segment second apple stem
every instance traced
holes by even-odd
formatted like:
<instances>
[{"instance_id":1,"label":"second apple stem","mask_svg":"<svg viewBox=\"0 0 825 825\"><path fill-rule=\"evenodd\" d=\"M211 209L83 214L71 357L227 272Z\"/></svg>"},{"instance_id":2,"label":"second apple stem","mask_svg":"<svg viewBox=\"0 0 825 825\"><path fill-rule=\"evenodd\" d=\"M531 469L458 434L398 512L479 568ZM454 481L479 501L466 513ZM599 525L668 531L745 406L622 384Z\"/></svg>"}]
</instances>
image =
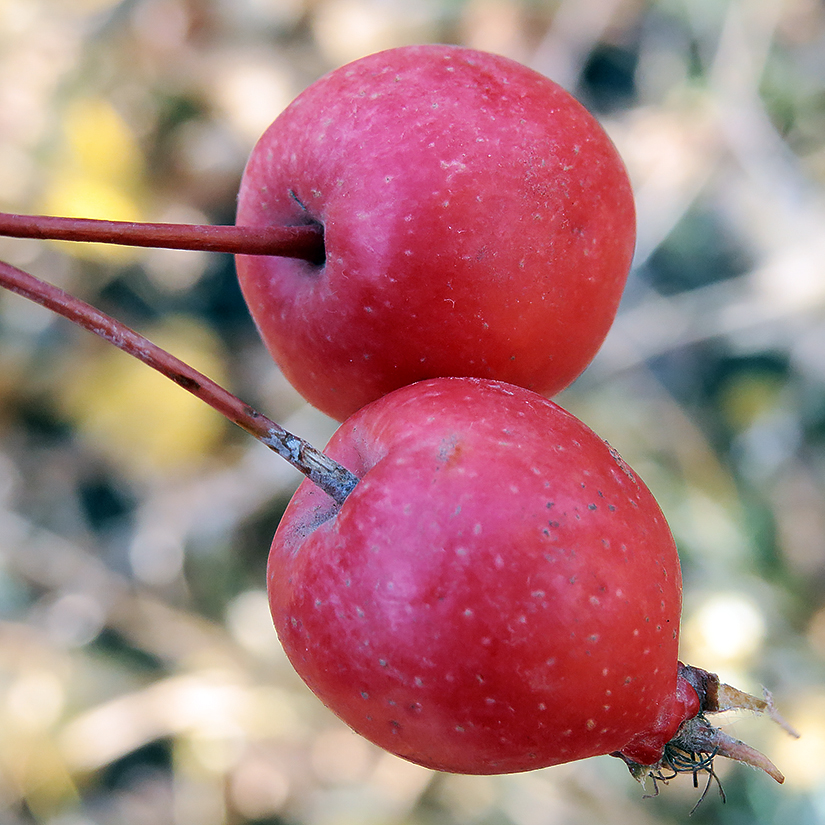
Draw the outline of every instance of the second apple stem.
<instances>
[{"instance_id":1,"label":"second apple stem","mask_svg":"<svg viewBox=\"0 0 825 825\"><path fill-rule=\"evenodd\" d=\"M0 286L31 300L94 333L153 368L199 398L284 458L341 505L359 481L354 474L306 442L255 410L218 384L136 332L82 300L7 263L0 261Z\"/></svg>"}]
</instances>

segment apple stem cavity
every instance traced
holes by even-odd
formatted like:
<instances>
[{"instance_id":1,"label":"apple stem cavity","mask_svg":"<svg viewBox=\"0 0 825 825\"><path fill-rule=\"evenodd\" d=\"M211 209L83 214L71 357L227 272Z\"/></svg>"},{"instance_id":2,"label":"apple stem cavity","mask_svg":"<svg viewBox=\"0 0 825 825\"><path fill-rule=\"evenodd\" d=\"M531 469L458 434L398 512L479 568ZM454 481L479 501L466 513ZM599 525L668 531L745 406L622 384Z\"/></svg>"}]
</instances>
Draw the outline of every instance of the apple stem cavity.
<instances>
[{"instance_id":1,"label":"apple stem cavity","mask_svg":"<svg viewBox=\"0 0 825 825\"><path fill-rule=\"evenodd\" d=\"M305 260L314 264L322 264L325 258L323 227L317 222L294 226L268 226L204 225L128 222L78 218L0 213L0 234L8 237L85 242L95 242L142 247L166 248L294 258Z\"/></svg>"},{"instance_id":2,"label":"apple stem cavity","mask_svg":"<svg viewBox=\"0 0 825 825\"><path fill-rule=\"evenodd\" d=\"M123 324L73 295L5 262L0 261L0 286L43 306L97 335L161 373L203 401L281 456L323 490L338 504L342 504L359 480L354 474L301 438L289 432L204 375Z\"/></svg>"}]
</instances>

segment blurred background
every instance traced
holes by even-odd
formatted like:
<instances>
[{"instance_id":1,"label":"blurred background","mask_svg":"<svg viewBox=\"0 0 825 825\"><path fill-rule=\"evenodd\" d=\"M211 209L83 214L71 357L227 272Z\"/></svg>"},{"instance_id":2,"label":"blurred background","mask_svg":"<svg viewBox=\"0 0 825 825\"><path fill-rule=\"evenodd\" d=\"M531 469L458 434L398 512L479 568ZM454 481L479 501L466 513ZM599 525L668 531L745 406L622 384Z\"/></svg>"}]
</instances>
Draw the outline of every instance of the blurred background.
<instances>
[{"instance_id":1,"label":"blurred background","mask_svg":"<svg viewBox=\"0 0 825 825\"><path fill-rule=\"evenodd\" d=\"M634 183L640 217L637 257L617 324L594 364L559 400L615 446L650 485L674 529L684 566L683 658L752 693L767 685L803 737L795 742L766 720L736 714L726 730L764 750L788 777L784 787L744 767L716 763L728 800L723 806L713 785L693 823L825 823L825 2L818 0L88 0L0 0L0 210L117 218L230 223L244 159L265 127L300 90L330 68L375 50L411 42L454 42L503 53L541 70L576 94L601 120L621 151ZM0 825L224 825L530 825L685 822L701 791L684 775L649 800L619 761L606 757L511 777L440 776L381 753L341 725L304 688L281 653L267 613L264 571L270 539L299 476L267 450L140 364L23 300L0 296ZM152 337L278 421L322 447L335 426L293 393L262 348L239 293L230 256L0 240L0 257L69 289Z\"/></svg>"}]
</instances>

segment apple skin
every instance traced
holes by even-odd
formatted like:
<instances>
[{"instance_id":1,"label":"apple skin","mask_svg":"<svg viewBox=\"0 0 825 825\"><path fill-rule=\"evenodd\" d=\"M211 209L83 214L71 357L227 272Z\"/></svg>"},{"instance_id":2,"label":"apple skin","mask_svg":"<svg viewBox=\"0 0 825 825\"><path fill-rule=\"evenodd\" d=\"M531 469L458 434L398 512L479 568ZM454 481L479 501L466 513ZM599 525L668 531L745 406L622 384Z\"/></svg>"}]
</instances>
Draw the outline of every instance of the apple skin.
<instances>
[{"instance_id":1,"label":"apple skin","mask_svg":"<svg viewBox=\"0 0 825 825\"><path fill-rule=\"evenodd\" d=\"M323 266L288 258L237 256L237 269L243 293L266 345L288 379L309 402L339 421L391 390L433 376L472 376L502 380L551 396L570 384L590 362L612 324L625 283L635 243L635 212L631 189L621 158L600 125L573 97L546 77L504 57L453 46L430 45L397 48L368 56L329 73L300 94L266 131L251 154L240 187L237 224L255 226L319 223L324 227L326 258Z\"/></svg>"},{"instance_id":2,"label":"apple skin","mask_svg":"<svg viewBox=\"0 0 825 825\"><path fill-rule=\"evenodd\" d=\"M327 706L357 732L394 754L431 768L456 773L487 774L522 771L621 750L654 763L683 720L699 711L695 690L677 682L677 654L681 600L680 564L669 528L651 493L617 453L570 413L532 391L483 379L441 378L403 388L363 408L340 427L324 451L362 479L340 507L310 482L303 482L287 509L271 546L267 580L273 618L281 642L296 671Z\"/></svg>"}]
</instances>

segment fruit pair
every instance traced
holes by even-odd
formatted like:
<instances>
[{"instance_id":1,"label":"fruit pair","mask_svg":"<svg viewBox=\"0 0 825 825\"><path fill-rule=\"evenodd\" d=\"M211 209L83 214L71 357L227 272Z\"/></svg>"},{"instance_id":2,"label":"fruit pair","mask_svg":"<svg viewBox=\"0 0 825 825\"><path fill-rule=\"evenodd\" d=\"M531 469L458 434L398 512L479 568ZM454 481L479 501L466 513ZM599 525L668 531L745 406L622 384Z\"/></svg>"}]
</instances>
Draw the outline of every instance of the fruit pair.
<instances>
[{"instance_id":1,"label":"fruit pair","mask_svg":"<svg viewBox=\"0 0 825 825\"><path fill-rule=\"evenodd\" d=\"M222 408L310 475L325 491L305 481L294 497L273 542L267 579L275 622L287 653L310 687L352 727L395 754L441 770L480 773L520 771L603 753L621 755L639 777L665 778L667 771L713 772L712 755L728 755L782 776L765 758L708 725L703 714L738 705L772 713L772 706L717 684L712 675L676 662L682 579L673 539L651 493L616 453L577 420L524 385L549 394L564 388L587 365L612 322L633 249L633 212L629 187L616 152L591 117L553 83L505 59L449 47L415 47L375 55L333 72L301 95L264 136L249 161L241 189L236 235L271 234L283 259L242 245L237 268L252 314L282 368L309 400L335 417L349 417L321 457L237 404ZM206 380L167 363L166 374L211 403L217 398Z\"/></svg>"}]
</instances>

